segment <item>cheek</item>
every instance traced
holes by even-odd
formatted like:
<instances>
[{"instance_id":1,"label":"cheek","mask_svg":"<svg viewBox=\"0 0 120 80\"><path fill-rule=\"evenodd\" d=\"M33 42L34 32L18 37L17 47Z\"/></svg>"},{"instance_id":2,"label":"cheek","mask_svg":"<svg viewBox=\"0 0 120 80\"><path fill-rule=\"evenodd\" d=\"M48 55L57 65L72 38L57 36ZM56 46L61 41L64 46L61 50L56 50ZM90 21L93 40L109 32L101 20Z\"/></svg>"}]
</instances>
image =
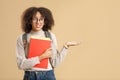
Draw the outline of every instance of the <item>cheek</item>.
<instances>
[{"instance_id":1,"label":"cheek","mask_svg":"<svg viewBox=\"0 0 120 80\"><path fill-rule=\"evenodd\" d=\"M35 26L35 24L34 23L31 24L32 26L33 29Z\"/></svg>"},{"instance_id":2,"label":"cheek","mask_svg":"<svg viewBox=\"0 0 120 80\"><path fill-rule=\"evenodd\" d=\"M45 24L44 21L40 22L44 25Z\"/></svg>"},{"instance_id":3,"label":"cheek","mask_svg":"<svg viewBox=\"0 0 120 80\"><path fill-rule=\"evenodd\" d=\"M44 24L42 25L45 25L45 21L44 20L40 22Z\"/></svg>"}]
</instances>

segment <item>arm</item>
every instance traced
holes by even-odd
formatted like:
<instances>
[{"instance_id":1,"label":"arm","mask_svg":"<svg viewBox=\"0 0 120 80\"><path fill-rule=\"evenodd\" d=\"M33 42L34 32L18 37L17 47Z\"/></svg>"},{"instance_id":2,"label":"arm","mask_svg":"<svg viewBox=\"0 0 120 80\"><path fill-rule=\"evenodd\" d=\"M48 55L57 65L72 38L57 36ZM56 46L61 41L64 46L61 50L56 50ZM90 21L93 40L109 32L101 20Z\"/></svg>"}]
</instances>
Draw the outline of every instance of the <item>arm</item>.
<instances>
[{"instance_id":1,"label":"arm","mask_svg":"<svg viewBox=\"0 0 120 80\"><path fill-rule=\"evenodd\" d=\"M57 41L55 35L51 33L52 41L52 50L53 56L52 57L52 61L51 61L54 67L58 66L63 60L67 53L69 47L72 46L76 46L80 44L80 42L73 41L65 43L63 46L63 47L59 53L57 46Z\"/></svg>"},{"instance_id":2,"label":"arm","mask_svg":"<svg viewBox=\"0 0 120 80\"><path fill-rule=\"evenodd\" d=\"M34 65L39 64L39 58L37 57L29 58L28 60L25 56L25 53L22 39L22 35L18 37L16 47L16 52L17 64L19 69L23 69L24 70L32 68Z\"/></svg>"},{"instance_id":3,"label":"arm","mask_svg":"<svg viewBox=\"0 0 120 80\"><path fill-rule=\"evenodd\" d=\"M52 42L52 54L53 52L52 60L51 61L53 66L56 67L62 62L67 53L67 51L68 49L63 46L64 47L60 50L62 51L58 51L57 42L55 35L52 33L51 32Z\"/></svg>"}]
</instances>

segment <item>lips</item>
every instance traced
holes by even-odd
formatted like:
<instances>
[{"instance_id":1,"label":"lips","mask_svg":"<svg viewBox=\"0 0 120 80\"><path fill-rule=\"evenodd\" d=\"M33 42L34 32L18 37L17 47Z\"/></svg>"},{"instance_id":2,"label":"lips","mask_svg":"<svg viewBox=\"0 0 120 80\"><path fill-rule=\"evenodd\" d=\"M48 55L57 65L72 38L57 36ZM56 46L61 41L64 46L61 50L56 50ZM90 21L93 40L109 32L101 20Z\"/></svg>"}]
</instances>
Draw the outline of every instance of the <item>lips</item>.
<instances>
[{"instance_id":1,"label":"lips","mask_svg":"<svg viewBox=\"0 0 120 80\"><path fill-rule=\"evenodd\" d=\"M36 28L40 28L42 26L38 24L37 23Z\"/></svg>"},{"instance_id":2,"label":"lips","mask_svg":"<svg viewBox=\"0 0 120 80\"><path fill-rule=\"evenodd\" d=\"M40 28L40 25L37 25L36 28Z\"/></svg>"}]
</instances>

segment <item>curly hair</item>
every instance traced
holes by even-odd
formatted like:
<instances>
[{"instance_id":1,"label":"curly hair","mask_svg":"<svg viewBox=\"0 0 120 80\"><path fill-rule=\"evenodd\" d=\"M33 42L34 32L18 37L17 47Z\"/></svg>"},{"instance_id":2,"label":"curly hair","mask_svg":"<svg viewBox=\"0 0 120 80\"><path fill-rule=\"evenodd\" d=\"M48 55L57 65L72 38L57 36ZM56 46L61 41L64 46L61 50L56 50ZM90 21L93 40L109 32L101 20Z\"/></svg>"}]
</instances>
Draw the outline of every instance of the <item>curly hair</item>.
<instances>
[{"instance_id":1,"label":"curly hair","mask_svg":"<svg viewBox=\"0 0 120 80\"><path fill-rule=\"evenodd\" d=\"M48 9L44 7L31 7L29 8L24 11L22 15L21 24L23 32L28 33L32 30L32 25L31 24L33 16L38 12L41 12L39 13L43 16L41 17L44 17L44 22L45 24L42 29L45 31L51 30L54 25L54 20L52 14L52 12Z\"/></svg>"}]
</instances>

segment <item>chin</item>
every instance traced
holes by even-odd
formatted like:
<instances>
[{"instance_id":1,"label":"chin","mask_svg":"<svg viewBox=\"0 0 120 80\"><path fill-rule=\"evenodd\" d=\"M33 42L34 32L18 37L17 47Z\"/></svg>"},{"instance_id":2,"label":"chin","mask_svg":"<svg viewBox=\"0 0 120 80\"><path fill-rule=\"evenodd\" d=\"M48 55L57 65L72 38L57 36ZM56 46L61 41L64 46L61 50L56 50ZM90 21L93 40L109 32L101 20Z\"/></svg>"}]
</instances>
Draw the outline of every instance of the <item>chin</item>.
<instances>
[{"instance_id":1,"label":"chin","mask_svg":"<svg viewBox=\"0 0 120 80\"><path fill-rule=\"evenodd\" d=\"M38 29L36 29L36 31L40 31L42 29L40 28Z\"/></svg>"}]
</instances>

